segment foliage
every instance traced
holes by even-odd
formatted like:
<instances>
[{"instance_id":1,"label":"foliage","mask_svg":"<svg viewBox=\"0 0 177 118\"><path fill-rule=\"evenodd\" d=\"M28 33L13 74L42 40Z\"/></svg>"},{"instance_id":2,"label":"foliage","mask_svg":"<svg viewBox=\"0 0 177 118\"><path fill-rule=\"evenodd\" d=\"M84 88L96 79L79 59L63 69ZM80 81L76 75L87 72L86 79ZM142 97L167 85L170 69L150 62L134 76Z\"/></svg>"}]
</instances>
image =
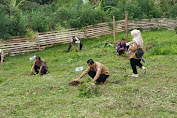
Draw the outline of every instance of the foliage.
<instances>
[{"instance_id":1,"label":"foliage","mask_svg":"<svg viewBox=\"0 0 177 118\"><path fill-rule=\"evenodd\" d=\"M175 0L169 0L171 1L163 0L140 0L124 0L108 0L110 1L102 0L90 0L90 2L83 3L83 0L0 0L0 13L2 20L0 21L1 25L0 38L4 39L8 39L12 36L20 35L25 36L28 28L33 30L35 32L43 32L57 30L67 28L81 28L85 26L92 25L103 22L107 22L112 21L112 18L114 15L116 20L123 20L125 16L124 15L125 11L129 11L129 20L134 20L146 18L176 18L177 14L177 4Z\"/></svg>"}]
</instances>

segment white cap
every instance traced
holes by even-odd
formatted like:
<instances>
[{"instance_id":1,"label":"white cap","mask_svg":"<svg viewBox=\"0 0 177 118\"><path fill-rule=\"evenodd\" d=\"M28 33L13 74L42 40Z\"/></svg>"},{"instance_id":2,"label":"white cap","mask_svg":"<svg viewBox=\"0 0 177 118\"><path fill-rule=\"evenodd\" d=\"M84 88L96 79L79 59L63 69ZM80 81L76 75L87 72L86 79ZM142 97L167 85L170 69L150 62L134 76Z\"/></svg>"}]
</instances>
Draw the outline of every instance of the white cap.
<instances>
[{"instance_id":1,"label":"white cap","mask_svg":"<svg viewBox=\"0 0 177 118\"><path fill-rule=\"evenodd\" d=\"M2 50L0 48L0 53L2 53Z\"/></svg>"}]
</instances>

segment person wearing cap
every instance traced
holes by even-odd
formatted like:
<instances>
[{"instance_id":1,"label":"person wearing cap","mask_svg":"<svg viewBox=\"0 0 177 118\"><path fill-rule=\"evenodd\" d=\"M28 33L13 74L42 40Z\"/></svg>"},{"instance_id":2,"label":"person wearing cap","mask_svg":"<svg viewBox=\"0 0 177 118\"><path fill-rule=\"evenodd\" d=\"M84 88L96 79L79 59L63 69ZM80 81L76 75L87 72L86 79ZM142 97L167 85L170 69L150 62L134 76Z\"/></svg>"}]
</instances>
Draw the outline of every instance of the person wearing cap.
<instances>
[{"instance_id":1,"label":"person wearing cap","mask_svg":"<svg viewBox=\"0 0 177 118\"><path fill-rule=\"evenodd\" d=\"M71 42L69 46L67 51L65 52L69 52L72 46L75 52L75 50L74 44L76 44L74 43L78 44L78 50L79 52L82 48L82 43L81 42L77 37L74 36L71 38Z\"/></svg>"},{"instance_id":2,"label":"person wearing cap","mask_svg":"<svg viewBox=\"0 0 177 118\"><path fill-rule=\"evenodd\" d=\"M0 48L0 60L2 64L4 61L4 54L2 50Z\"/></svg>"},{"instance_id":3,"label":"person wearing cap","mask_svg":"<svg viewBox=\"0 0 177 118\"><path fill-rule=\"evenodd\" d=\"M117 45L116 49L118 53L118 55L120 55L124 54L124 53L127 49L125 41L125 39L122 39Z\"/></svg>"},{"instance_id":4,"label":"person wearing cap","mask_svg":"<svg viewBox=\"0 0 177 118\"><path fill-rule=\"evenodd\" d=\"M79 80L87 74L92 78L93 78L93 82L98 84L100 83L104 83L104 85L107 81L108 76L109 78L109 70L102 64L98 62L95 62L91 59L90 58L87 62L88 66L88 68L81 74L79 78L78 78L73 81L77 81Z\"/></svg>"},{"instance_id":5,"label":"person wearing cap","mask_svg":"<svg viewBox=\"0 0 177 118\"><path fill-rule=\"evenodd\" d=\"M48 69L48 68L47 64L45 60L38 56L37 55L36 59L33 64L31 70L31 74L34 70L36 74L42 75L47 73Z\"/></svg>"}]
</instances>

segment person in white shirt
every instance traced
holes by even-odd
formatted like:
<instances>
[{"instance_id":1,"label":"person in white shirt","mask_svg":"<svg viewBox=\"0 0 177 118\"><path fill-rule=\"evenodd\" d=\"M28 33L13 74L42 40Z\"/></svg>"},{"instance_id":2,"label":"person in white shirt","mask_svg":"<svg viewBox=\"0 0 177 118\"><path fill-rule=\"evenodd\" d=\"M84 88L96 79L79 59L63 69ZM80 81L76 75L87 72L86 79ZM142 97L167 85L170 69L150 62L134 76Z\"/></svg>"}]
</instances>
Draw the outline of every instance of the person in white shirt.
<instances>
[{"instance_id":1,"label":"person in white shirt","mask_svg":"<svg viewBox=\"0 0 177 118\"><path fill-rule=\"evenodd\" d=\"M69 46L67 51L65 52L69 52L72 46L75 52L75 50L74 44L76 44L74 43L78 44L78 50L79 52L82 48L82 44L78 38L74 36L71 38L71 42Z\"/></svg>"},{"instance_id":2,"label":"person in white shirt","mask_svg":"<svg viewBox=\"0 0 177 118\"><path fill-rule=\"evenodd\" d=\"M2 50L0 48L0 60L2 64L4 60L4 54Z\"/></svg>"}]
</instances>

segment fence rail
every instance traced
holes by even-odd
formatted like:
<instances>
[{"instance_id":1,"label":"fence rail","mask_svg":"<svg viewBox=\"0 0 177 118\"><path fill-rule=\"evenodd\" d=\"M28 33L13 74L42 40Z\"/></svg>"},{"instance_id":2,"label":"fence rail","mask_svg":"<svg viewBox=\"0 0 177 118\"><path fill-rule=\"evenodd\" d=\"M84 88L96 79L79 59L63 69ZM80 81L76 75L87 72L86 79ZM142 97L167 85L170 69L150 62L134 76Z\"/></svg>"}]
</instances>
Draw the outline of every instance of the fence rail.
<instances>
[{"instance_id":1,"label":"fence rail","mask_svg":"<svg viewBox=\"0 0 177 118\"><path fill-rule=\"evenodd\" d=\"M89 38L94 38L98 37L102 35L106 35L113 34L113 26L112 22L107 22L103 23L100 23L95 25L91 25L86 27L83 27L82 30L80 29L75 28L49 32L39 33L33 38L32 39L28 37L22 37L16 36L11 39L12 40L0 41L0 49L2 49L5 54L10 54L10 56L18 55L18 54L32 51L36 51L45 49L45 47L60 43L69 43L72 36L76 36L79 38L84 38L82 39ZM140 29L147 30L151 28L160 28L158 27L166 28L170 30L174 30L175 26L177 26L177 19L162 19L158 18L160 19L145 19L138 21L128 21L128 30L142 28ZM121 32L123 32L125 29L125 21L123 20L119 20L121 21L116 21L116 26L115 31L116 33Z\"/></svg>"}]
</instances>

